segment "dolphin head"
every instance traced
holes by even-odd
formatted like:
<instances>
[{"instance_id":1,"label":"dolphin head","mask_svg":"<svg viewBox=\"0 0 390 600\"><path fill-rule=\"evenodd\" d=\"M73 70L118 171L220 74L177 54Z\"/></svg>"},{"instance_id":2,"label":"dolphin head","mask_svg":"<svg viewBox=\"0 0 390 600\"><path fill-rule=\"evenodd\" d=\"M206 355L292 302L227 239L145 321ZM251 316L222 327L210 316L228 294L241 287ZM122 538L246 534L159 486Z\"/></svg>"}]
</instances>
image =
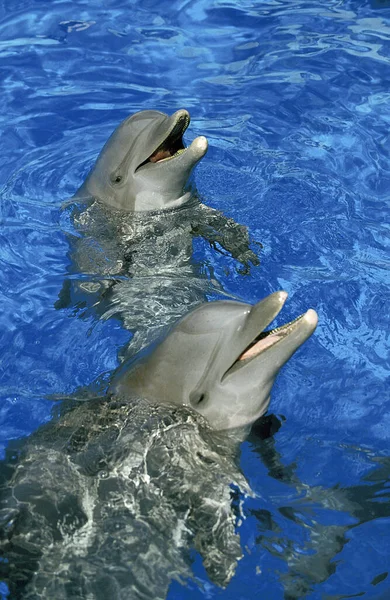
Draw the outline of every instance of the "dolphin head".
<instances>
[{"instance_id":1,"label":"dolphin head","mask_svg":"<svg viewBox=\"0 0 390 600\"><path fill-rule=\"evenodd\" d=\"M203 415L214 429L223 430L249 426L267 411L270 400L270 392L276 376L280 369L315 329L317 324L317 313L311 309L290 323L267 331L264 330L279 313L287 297L287 292L281 291L272 294L254 306L234 301L218 301L201 305L189 313L173 328L165 339L153 349L149 355L137 361L114 379L111 391L123 395L135 392L141 396L155 402L189 406Z\"/></svg>"},{"instance_id":2,"label":"dolphin head","mask_svg":"<svg viewBox=\"0 0 390 600\"><path fill-rule=\"evenodd\" d=\"M208 146L206 137L197 137L186 149L183 143L183 135L190 122L189 112L182 109L169 116L159 111L149 110L139 112L125 119L113 133L104 146L92 170L84 183L78 191L75 197L93 197L114 208L131 212L136 211L158 210L178 206L190 198L190 192L186 189L191 172L199 160L205 155Z\"/></svg>"}]
</instances>

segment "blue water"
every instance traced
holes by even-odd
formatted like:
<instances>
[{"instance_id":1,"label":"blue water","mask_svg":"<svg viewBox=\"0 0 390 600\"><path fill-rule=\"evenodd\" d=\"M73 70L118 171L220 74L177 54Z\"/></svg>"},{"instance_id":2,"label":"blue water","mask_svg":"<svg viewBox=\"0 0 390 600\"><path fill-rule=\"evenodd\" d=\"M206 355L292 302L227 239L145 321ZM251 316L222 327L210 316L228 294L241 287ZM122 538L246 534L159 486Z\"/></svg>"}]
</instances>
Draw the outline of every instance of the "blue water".
<instances>
[{"instance_id":1,"label":"blue water","mask_svg":"<svg viewBox=\"0 0 390 600\"><path fill-rule=\"evenodd\" d=\"M262 441L253 436L242 446L242 468L256 494L244 502L245 519L240 528L244 556L230 585L223 591L209 582L198 558L193 568L202 584L172 585L169 599L278 599L304 597L312 600L361 597L380 600L390 597L390 462L389 309L390 87L390 2L355 0L182 0L169 2L122 0L0 0L1 151L0 316L1 355L0 446L2 452L9 440L27 435L51 417L50 393L69 393L118 365L117 353L130 337L117 320L99 321L97 317L76 318L72 311L53 309L69 265L66 219L60 205L77 190L111 131L127 114L150 107L171 113L181 107L189 109L193 120L186 140L206 134L211 148L196 170L197 187L205 202L248 226L252 238L262 243L261 264L245 276L235 270L228 258L211 251L204 242L195 242L196 259L210 266L227 291L253 303L274 290L286 289L290 297L283 312L284 321L313 306L319 314L318 330L282 371L274 388L271 409L282 425L272 437Z\"/></svg>"}]
</instances>

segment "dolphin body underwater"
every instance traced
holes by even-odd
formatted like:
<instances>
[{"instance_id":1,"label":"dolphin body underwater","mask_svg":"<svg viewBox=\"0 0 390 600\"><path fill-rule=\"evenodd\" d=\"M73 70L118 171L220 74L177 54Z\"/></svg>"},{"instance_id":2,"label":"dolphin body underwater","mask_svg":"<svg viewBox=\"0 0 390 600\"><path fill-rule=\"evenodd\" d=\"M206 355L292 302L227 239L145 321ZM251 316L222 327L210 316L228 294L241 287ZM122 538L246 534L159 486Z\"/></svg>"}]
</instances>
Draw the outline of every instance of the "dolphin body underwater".
<instances>
[{"instance_id":1,"label":"dolphin body underwater","mask_svg":"<svg viewBox=\"0 0 390 600\"><path fill-rule=\"evenodd\" d=\"M164 599L173 580L182 582L191 577L192 551L197 551L211 580L222 587L228 584L242 555L238 530L240 514L239 494L250 494L250 488L238 465L238 443L245 437L253 423L267 411L274 379L282 366L315 329L318 315L311 309L293 322L272 330L264 331L280 311L287 297L286 292L276 292L254 306L232 301L219 301L200 305L183 317L161 341L120 367L114 374L105 396L88 402L77 402L26 439L7 449L7 459L0 464L0 578L7 583L12 597L39 600Z\"/></svg>"},{"instance_id":2,"label":"dolphin body underwater","mask_svg":"<svg viewBox=\"0 0 390 600\"><path fill-rule=\"evenodd\" d=\"M200 202L190 177L194 168L206 153L208 144L205 136L198 137L185 149L183 137L191 118L186 110L179 110L171 116L151 109L134 114L122 122L107 141L90 173L66 209L70 209L71 224L69 273L56 304L57 308L74 307L82 315L92 307L94 312L106 319L113 316L120 318L125 327L136 334L131 343L133 353L154 340L163 328L209 297L227 297L222 286L218 283L206 257L200 261L194 258L193 241L195 237L204 238L218 253L230 255L243 272L248 271L250 263L259 264L258 256L252 251L247 228Z\"/></svg>"}]
</instances>

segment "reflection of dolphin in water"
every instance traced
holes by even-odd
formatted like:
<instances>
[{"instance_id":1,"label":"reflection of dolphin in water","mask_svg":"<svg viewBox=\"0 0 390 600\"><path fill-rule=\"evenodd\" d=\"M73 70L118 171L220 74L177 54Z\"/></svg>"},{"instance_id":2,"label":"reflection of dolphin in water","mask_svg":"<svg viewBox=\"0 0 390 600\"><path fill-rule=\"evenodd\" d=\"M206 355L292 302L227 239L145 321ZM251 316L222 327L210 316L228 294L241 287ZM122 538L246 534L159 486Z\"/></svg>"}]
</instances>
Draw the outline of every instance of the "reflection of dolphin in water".
<instances>
[{"instance_id":1,"label":"reflection of dolphin in water","mask_svg":"<svg viewBox=\"0 0 390 600\"><path fill-rule=\"evenodd\" d=\"M282 495L289 502L285 505L275 503L275 515L265 509L249 511L257 520L259 534L255 543L264 548L274 556L285 562L287 569L281 569L280 579L284 587L286 600L297 600L303 598L320 589L319 585L327 581L337 571L339 563L343 563L343 556L338 556L349 542L349 533L360 526L377 519L390 519L390 459L386 457L372 457L368 462L372 462L373 469L362 477L362 483L343 488L338 485L332 488L306 485L296 474L297 464L285 466L283 456L275 449L275 440L269 437L265 440L261 439L264 432L264 426L258 433L254 426L248 440L267 468L270 476L284 483L294 490ZM375 586L387 580L387 590L390 589L389 572L379 572L369 578L365 586L357 583L354 590L347 586L345 590L339 589L337 598L357 597L375 591ZM274 416L268 420L271 433L275 433L281 425ZM379 588L375 598L383 600L389 596ZM282 525L283 518L290 524Z\"/></svg>"},{"instance_id":2,"label":"reflection of dolphin in water","mask_svg":"<svg viewBox=\"0 0 390 600\"><path fill-rule=\"evenodd\" d=\"M71 210L75 234L71 238L71 261L70 274L60 295L57 307L93 308L105 318L116 314L122 319L126 327L139 332L140 342L132 341L134 351L147 342L146 331L153 338L153 330L170 323L210 295L223 293L205 259L198 261L193 258L193 239L200 236L219 252L231 255L238 263L243 273L248 270L250 262L259 264L258 256L251 250L247 229L215 210L199 202L189 182L190 173L207 151L207 140L203 137L196 138L188 148L184 148L182 136L189 123L188 111L180 110L170 117L157 111L144 111L136 114L122 122L109 139L98 158L96 164L75 197Z\"/></svg>"},{"instance_id":3,"label":"reflection of dolphin in water","mask_svg":"<svg viewBox=\"0 0 390 600\"><path fill-rule=\"evenodd\" d=\"M122 366L113 379L105 398L79 403L31 436L20 448L8 449L8 460L1 466L0 535L2 554L0 571L14 598L97 599L165 599L170 581L190 576L191 547L197 550L211 579L222 587L228 583L242 554L236 524L238 506L236 494L250 492L237 463L237 442L244 436L251 424L267 410L271 387L279 369L315 329L317 318L312 309L292 323L267 332L263 332L282 307L287 294L279 292L252 306L235 302L206 303L185 316L161 343L130 365Z\"/></svg>"}]
</instances>

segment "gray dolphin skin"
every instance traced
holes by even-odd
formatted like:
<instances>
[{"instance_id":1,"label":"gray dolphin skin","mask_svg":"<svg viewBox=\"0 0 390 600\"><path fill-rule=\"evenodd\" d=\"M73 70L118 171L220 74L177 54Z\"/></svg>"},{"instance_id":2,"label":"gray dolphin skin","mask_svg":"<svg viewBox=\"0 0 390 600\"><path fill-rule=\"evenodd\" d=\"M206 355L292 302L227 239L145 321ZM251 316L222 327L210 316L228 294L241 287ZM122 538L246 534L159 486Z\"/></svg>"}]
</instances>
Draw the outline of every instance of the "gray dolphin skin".
<instances>
[{"instance_id":1,"label":"gray dolphin skin","mask_svg":"<svg viewBox=\"0 0 390 600\"><path fill-rule=\"evenodd\" d=\"M315 330L317 323L317 314L311 309L293 322L273 330L264 331L279 313L287 297L287 293L283 291L272 294L254 306L232 301L221 301L201 305L184 318L146 360L138 360L135 367L115 378L110 390L120 395L132 390L148 400L156 402L166 401L173 404L187 405L204 416L212 428L219 430L239 428L250 425L265 413L269 405L271 388L279 370L298 348Z\"/></svg>"},{"instance_id":2,"label":"gray dolphin skin","mask_svg":"<svg viewBox=\"0 0 390 600\"><path fill-rule=\"evenodd\" d=\"M189 177L194 167L205 154L208 146L206 138L202 136L196 138L189 147L185 148L182 137L190 122L190 114L182 108L170 116L158 111L152 110L141 111L125 119L115 130L103 148L92 170L75 196L79 198L94 198L113 208L131 212L167 209L182 205L190 199L191 193L186 188Z\"/></svg>"},{"instance_id":3,"label":"gray dolphin skin","mask_svg":"<svg viewBox=\"0 0 390 600\"><path fill-rule=\"evenodd\" d=\"M279 370L294 352L315 331L317 314L311 309L294 322L267 332L263 331L278 314L286 299L286 292L276 292L254 306L230 301L203 304L186 315L159 344L133 362L119 368L105 396L88 402L74 401L70 407L60 409L59 415L28 438L6 449L8 457L0 466L0 576L8 586L12 599L101 600L164 600L172 582L194 578L191 568L192 552L197 551L211 581L223 587L229 583L242 556L238 526L242 517L240 496L252 493L238 465L238 444L253 422L267 410L272 384Z\"/></svg>"}]
</instances>

